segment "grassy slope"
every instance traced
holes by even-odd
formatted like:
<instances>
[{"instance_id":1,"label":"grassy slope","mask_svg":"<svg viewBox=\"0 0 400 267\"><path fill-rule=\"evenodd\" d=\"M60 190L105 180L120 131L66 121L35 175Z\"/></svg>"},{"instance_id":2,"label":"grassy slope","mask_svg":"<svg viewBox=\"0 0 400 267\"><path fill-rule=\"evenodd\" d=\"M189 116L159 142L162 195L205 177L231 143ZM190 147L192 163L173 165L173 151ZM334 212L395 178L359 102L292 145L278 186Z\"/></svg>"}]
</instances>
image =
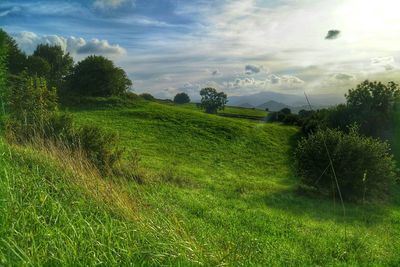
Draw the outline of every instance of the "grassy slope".
<instances>
[{"instance_id":1,"label":"grassy slope","mask_svg":"<svg viewBox=\"0 0 400 267\"><path fill-rule=\"evenodd\" d=\"M296 181L290 168L290 145L295 139L297 132L295 128L204 114L189 105L179 107L148 102L142 102L131 108L75 110L74 115L79 124L93 123L120 134L123 144L128 151L137 150L141 156L141 167L146 170L146 181L142 186L132 182L123 185L107 184L99 177L79 179L50 165L30 151L13 151L12 155L26 158L24 162L10 158L7 146L1 145L3 168L7 172L1 171L0 200L1 213L8 215L0 221L0 264L20 260L44 263L56 262L115 263L125 261L172 264L185 264L200 262L207 264L310 265L343 264L399 264L400 204L399 197L387 204L359 206L347 204L347 218L343 219L338 203L327 200L313 199L297 196L293 191ZM81 186L94 181L95 186Z\"/></svg>"}]
</instances>

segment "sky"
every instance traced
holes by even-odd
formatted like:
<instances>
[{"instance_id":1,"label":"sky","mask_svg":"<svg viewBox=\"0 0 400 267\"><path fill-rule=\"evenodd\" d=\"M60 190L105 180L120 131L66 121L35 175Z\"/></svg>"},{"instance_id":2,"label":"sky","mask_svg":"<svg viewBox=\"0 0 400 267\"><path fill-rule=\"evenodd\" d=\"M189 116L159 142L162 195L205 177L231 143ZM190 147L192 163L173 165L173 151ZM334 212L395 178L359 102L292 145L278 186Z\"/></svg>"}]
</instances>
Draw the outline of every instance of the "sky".
<instances>
[{"instance_id":1,"label":"sky","mask_svg":"<svg viewBox=\"0 0 400 267\"><path fill-rule=\"evenodd\" d=\"M103 55L115 61L116 65L123 67L133 82L133 90L139 93L148 92L160 98L171 98L178 92L186 92L193 98L197 98L200 89L207 86L215 87L233 96L248 95L266 91L301 95L305 92L311 95L343 95L346 91L365 79L400 82L400 15L400 1L394 0L199 0L56 0L49 1L0 0L0 26L13 36L27 54L32 53L38 43L59 44L78 61L91 54Z\"/></svg>"}]
</instances>

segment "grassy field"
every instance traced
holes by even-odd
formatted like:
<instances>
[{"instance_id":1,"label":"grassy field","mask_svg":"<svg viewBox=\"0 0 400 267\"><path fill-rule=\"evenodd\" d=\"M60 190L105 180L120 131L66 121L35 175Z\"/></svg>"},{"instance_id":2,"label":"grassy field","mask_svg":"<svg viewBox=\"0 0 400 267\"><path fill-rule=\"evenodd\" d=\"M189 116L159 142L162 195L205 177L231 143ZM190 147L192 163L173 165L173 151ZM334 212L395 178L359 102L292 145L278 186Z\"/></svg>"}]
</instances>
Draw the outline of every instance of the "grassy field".
<instances>
[{"instance_id":1,"label":"grassy field","mask_svg":"<svg viewBox=\"0 0 400 267\"><path fill-rule=\"evenodd\" d=\"M261 266L348 265L368 266L373 265L395 266L400 264L400 190L395 187L392 200L387 203L356 205L346 203L346 217L342 212L339 201L306 197L296 194L297 180L291 168L291 147L298 137L298 128L239 118L233 118L204 114L192 105L177 106L152 102L138 101L134 106L113 108L93 105L70 110L78 124L94 124L119 134L127 159L140 157L139 165L143 183L101 177L84 167L77 168L80 159L55 151L38 152L30 148L12 147L0 142L2 169L0 176L0 213L5 215L0 217L0 265L23 264L46 265L64 264L69 265L118 265L126 262L149 265L257 265ZM227 108L226 113L264 117L267 112L249 109Z\"/></svg>"}]
</instances>

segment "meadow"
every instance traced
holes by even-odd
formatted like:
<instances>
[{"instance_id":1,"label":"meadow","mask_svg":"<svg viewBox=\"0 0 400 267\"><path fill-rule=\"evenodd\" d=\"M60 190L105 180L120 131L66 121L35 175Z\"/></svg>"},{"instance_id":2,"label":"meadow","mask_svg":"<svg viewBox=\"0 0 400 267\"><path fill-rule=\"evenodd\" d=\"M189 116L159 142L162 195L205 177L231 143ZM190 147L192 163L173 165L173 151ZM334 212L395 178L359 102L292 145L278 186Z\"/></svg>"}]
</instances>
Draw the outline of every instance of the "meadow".
<instances>
[{"instance_id":1,"label":"meadow","mask_svg":"<svg viewBox=\"0 0 400 267\"><path fill-rule=\"evenodd\" d=\"M102 177L81 159L54 149L43 150L0 143L2 167L0 183L0 230L0 265L140 265L197 265L262 266L347 265L365 266L378 265L395 266L400 264L400 189L395 187L391 198L388 202L355 204L345 203L345 215L338 199L327 199L302 195L297 192L298 180L291 166L293 145L300 136L297 127L266 123L262 119L267 113L263 111L229 107L223 113L244 116L232 117L205 114L192 104L178 105L138 100L128 105L110 105L101 101L68 109L78 125L97 125L118 135L125 152L124 160L132 165L140 180L117 177ZM259 121L245 116L260 117Z\"/></svg>"}]
</instances>

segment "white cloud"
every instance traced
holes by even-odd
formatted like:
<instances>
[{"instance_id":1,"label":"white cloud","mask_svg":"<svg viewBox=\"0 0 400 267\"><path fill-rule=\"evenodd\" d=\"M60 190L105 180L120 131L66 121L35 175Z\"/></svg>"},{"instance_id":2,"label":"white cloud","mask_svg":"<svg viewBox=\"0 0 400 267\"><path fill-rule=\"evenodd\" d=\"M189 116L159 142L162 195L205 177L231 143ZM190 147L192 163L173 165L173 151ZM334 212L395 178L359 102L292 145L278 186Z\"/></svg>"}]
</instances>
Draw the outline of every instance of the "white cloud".
<instances>
[{"instance_id":1,"label":"white cloud","mask_svg":"<svg viewBox=\"0 0 400 267\"><path fill-rule=\"evenodd\" d=\"M63 50L75 55L98 54L114 56L122 55L126 53L126 50L117 44L111 44L106 40L97 40L99 39L85 40L84 38L70 37L65 37L54 35L47 35L41 36L36 34L32 32L21 32L13 35L20 48L24 51L29 54L33 53L37 45L41 44L60 45Z\"/></svg>"},{"instance_id":2,"label":"white cloud","mask_svg":"<svg viewBox=\"0 0 400 267\"><path fill-rule=\"evenodd\" d=\"M394 57L390 56L388 57L376 57L371 59L371 64L372 66L383 67L386 71L390 71L396 69L396 63Z\"/></svg>"},{"instance_id":3,"label":"white cloud","mask_svg":"<svg viewBox=\"0 0 400 267\"><path fill-rule=\"evenodd\" d=\"M96 0L94 3L94 7L102 9L111 8L117 8L126 3L130 1L128 0Z\"/></svg>"},{"instance_id":4,"label":"white cloud","mask_svg":"<svg viewBox=\"0 0 400 267\"><path fill-rule=\"evenodd\" d=\"M299 78L295 76L289 75L284 75L280 76L273 74L270 74L266 80L266 83L270 84L283 85L297 85L304 84L305 82Z\"/></svg>"}]
</instances>

